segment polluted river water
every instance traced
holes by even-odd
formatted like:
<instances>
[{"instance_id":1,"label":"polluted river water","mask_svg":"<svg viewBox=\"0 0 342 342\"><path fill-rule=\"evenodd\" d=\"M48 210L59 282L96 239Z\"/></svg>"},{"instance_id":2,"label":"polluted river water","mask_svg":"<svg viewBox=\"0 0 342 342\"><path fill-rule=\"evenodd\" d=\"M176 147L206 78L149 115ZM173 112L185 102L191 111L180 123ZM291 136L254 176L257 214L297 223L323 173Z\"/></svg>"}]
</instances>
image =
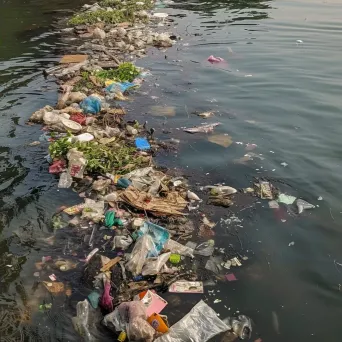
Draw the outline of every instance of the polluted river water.
<instances>
[{"instance_id":1,"label":"polluted river water","mask_svg":"<svg viewBox=\"0 0 342 342\"><path fill-rule=\"evenodd\" d=\"M284 193L303 199L315 205L315 209L298 214L296 206L280 204L280 209L269 208L268 201L253 197L246 202L238 196L230 209L212 207L210 219L217 223L214 239L218 248L233 247L248 257L240 268L231 269L238 280L218 283L203 295L184 294L177 306L177 298L165 298L174 304L173 311L167 313L172 324L181 318L202 298L223 318L240 312L253 320L253 341L260 337L263 341L339 341L340 327L339 320L342 277L342 253L339 247L341 215L339 186L341 182L339 151L339 102L341 71L339 52L341 44L341 5L336 1L321 2L317 1L282 2L278 1L198 1L168 4L157 11L167 12L174 21L170 30L182 39L166 51L149 50L148 57L137 61L137 65L149 69L153 76L134 96L134 102L124 104L128 111L127 119L136 118L154 128L160 140L179 139L177 150L156 157L160 165L181 170L201 196L200 186L223 183L238 189L250 187L255 177L265 177ZM76 303L87 296L81 285L81 270L65 274L62 282L75 279L72 296L66 299L56 298L36 291L34 295L36 264L45 255L64 257L72 247L66 238L54 244L50 218L61 205L68 206L79 203L79 196L71 190L57 189L58 179L48 173L47 143L28 148L29 143L38 140L42 133L40 125L28 126L24 124L34 111L48 104L55 105L57 98L57 86L52 78L44 79L42 70L57 63L65 43L51 25L53 21L82 5L84 1L33 1L3 1L0 27L3 33L0 46L1 108L2 114L0 176L1 181L0 260L0 286L1 326L6 335L1 334L0 341L74 341L80 339L69 320L75 313ZM182 128L199 125L204 122L222 122L211 135L185 133ZM13 338L10 323L18 315L23 326L22 336ZM211 64L207 60L210 55L222 57L226 62ZM214 112L214 117L207 121L193 113ZM53 310L39 311L39 306L53 301ZM232 211L241 221L229 220Z\"/></svg>"}]
</instances>

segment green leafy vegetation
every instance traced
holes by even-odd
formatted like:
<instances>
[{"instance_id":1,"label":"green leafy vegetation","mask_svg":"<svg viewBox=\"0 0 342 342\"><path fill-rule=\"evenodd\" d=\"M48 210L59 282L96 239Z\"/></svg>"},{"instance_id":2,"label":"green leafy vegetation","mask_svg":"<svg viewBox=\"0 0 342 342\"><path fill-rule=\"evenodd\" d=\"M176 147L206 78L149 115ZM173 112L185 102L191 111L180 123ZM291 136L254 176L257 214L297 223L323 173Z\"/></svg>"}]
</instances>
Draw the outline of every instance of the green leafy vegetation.
<instances>
[{"instance_id":1,"label":"green leafy vegetation","mask_svg":"<svg viewBox=\"0 0 342 342\"><path fill-rule=\"evenodd\" d=\"M117 9L122 9L126 8L129 9L133 9L137 11L142 9L145 10L152 9L154 5L154 2L150 0L141 1L139 0L128 0L124 1L118 0L103 0L98 4L103 7L111 7ZM138 6L137 2L139 2ZM143 4L139 3L143 2Z\"/></svg>"},{"instance_id":2,"label":"green leafy vegetation","mask_svg":"<svg viewBox=\"0 0 342 342\"><path fill-rule=\"evenodd\" d=\"M107 79L114 80L120 82L132 82L140 73L139 69L133 64L129 62L125 62L125 63L120 64L118 68L116 69L102 70L95 73L95 76L101 79Z\"/></svg>"},{"instance_id":3,"label":"green leafy vegetation","mask_svg":"<svg viewBox=\"0 0 342 342\"><path fill-rule=\"evenodd\" d=\"M112 172L113 170L120 174L120 169L123 173L127 172L127 166L132 165L132 168L136 168L140 166L144 163L144 158L136 155L136 148L122 144L102 145L95 141L85 142L80 142L72 143L68 141L68 137L64 137L50 144L49 149L50 156L53 158L65 158L68 151L72 148L77 148L77 150L83 152L84 156L87 160L87 164L86 169L90 172Z\"/></svg>"},{"instance_id":4,"label":"green leafy vegetation","mask_svg":"<svg viewBox=\"0 0 342 342\"><path fill-rule=\"evenodd\" d=\"M81 91L85 88L92 90L98 88L90 79L90 76L95 76L97 83L101 84L100 88L105 86L105 80L113 80L119 82L132 82L140 73L139 69L133 64L129 62L121 63L118 68L114 69L102 70L95 72L91 73L86 71L81 73L82 79L75 84L72 91Z\"/></svg>"},{"instance_id":5,"label":"green leafy vegetation","mask_svg":"<svg viewBox=\"0 0 342 342\"><path fill-rule=\"evenodd\" d=\"M131 18L128 17L128 12L120 10L107 11L105 10L99 10L92 12L85 12L78 14L74 15L69 21L69 25L75 25L94 24L100 21L104 22L108 24L117 24L126 21L130 21Z\"/></svg>"},{"instance_id":6,"label":"green leafy vegetation","mask_svg":"<svg viewBox=\"0 0 342 342\"><path fill-rule=\"evenodd\" d=\"M67 153L72 146L71 142L67 141L69 140L69 138L73 135L69 134L67 136L59 139L49 145L49 153L52 158L57 158L66 156Z\"/></svg>"},{"instance_id":7,"label":"green leafy vegetation","mask_svg":"<svg viewBox=\"0 0 342 342\"><path fill-rule=\"evenodd\" d=\"M52 226L54 230L60 229L66 226L67 224L64 222L63 221L60 215L56 215L54 216L53 216L51 220Z\"/></svg>"},{"instance_id":8,"label":"green leafy vegetation","mask_svg":"<svg viewBox=\"0 0 342 342\"><path fill-rule=\"evenodd\" d=\"M114 9L112 11L108 11L105 9L100 9L96 11L92 12L83 12L75 15L69 20L69 24L73 25L94 24L100 21L109 24L117 24L123 22L135 22L135 15L138 11L152 9L154 4L152 0L145 0L143 5L136 3L140 1L132 0L121 1L117 0L104 0L100 2L100 6L105 7L110 7Z\"/></svg>"}]
</instances>

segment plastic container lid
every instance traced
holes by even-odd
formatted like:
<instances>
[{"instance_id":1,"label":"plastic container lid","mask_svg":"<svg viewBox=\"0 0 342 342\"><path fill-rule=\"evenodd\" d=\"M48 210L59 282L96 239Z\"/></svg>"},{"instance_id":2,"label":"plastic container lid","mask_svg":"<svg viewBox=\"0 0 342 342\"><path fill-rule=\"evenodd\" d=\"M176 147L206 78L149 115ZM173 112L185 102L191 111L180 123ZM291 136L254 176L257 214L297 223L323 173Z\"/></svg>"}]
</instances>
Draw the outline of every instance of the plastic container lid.
<instances>
[{"instance_id":1,"label":"plastic container lid","mask_svg":"<svg viewBox=\"0 0 342 342\"><path fill-rule=\"evenodd\" d=\"M68 119L62 118L61 117L61 122L66 129L71 131L72 132L80 132L78 131L82 130L82 126L74 121Z\"/></svg>"}]
</instances>

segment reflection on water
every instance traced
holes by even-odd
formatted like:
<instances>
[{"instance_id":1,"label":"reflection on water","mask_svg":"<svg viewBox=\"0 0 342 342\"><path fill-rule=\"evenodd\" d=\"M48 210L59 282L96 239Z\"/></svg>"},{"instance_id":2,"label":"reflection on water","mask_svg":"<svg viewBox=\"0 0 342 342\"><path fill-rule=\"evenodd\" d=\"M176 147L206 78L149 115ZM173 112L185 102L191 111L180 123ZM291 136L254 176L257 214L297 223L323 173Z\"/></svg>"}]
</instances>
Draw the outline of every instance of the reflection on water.
<instances>
[{"instance_id":1,"label":"reflection on water","mask_svg":"<svg viewBox=\"0 0 342 342\"><path fill-rule=\"evenodd\" d=\"M232 0L224 1L209 1L197 0L199 1L183 2L176 2L176 4L171 6L172 7L185 10L192 11L197 14L203 15L207 17L213 17L221 9L226 15L225 23L233 23L237 21L265 19L269 17L269 12L266 10L270 10L272 5L272 1L262 1L258 0L246 1L236 1ZM213 18L214 20L219 19L217 18Z\"/></svg>"},{"instance_id":2,"label":"reflection on water","mask_svg":"<svg viewBox=\"0 0 342 342\"><path fill-rule=\"evenodd\" d=\"M143 88L139 101L152 110L143 116L156 128L160 139L174 138L181 140L179 153L171 153L163 162L170 166L178 165L189 171L195 182L206 186L220 181L240 189L249 186L254 177L267 177L284 192L303 198L320 207L299 216L294 208L281 207L279 211L272 210L252 197L237 214L243 227L228 226L219 219L228 213L218 209L216 239L219 247L238 246L249 258L241 269L235 271L238 282L222 283L215 288L221 303L213 305L211 296L207 300L223 318L237 311L253 317L256 335L260 334L264 341L339 341L340 331L339 317L341 305L340 289L342 269L337 263L342 263L340 217L341 212L339 186L342 181L340 162L340 102L342 70L339 56L341 24L336 14L342 9L338 3L324 3L302 0L298 3L261 1L196 1L175 3L164 10L177 18L176 33L184 38L175 48L167 51L162 57L157 53L138 63L150 67L156 80L155 86ZM3 33L0 44L0 106L1 110L0 189L0 318L7 314L12 325L3 326L9 341L36 341L68 341L77 339L69 321L77 301L87 295L78 291L79 277L66 274L62 281L70 282L75 290L71 298L63 297L52 312L39 312L39 305L52 302L52 297L35 285L33 274L42 256L51 255L63 257L73 244L62 233L56 237L60 243L52 245L54 237L50 219L58 206L77 203L79 199L68 191L57 191L56 179L47 172L46 154L47 142L33 148L26 145L41 135L40 126L25 126L26 119L38 108L56 102L56 87L52 79L44 80L41 74L42 69L56 62L55 49L59 46L58 33L49 25L64 13L55 10L74 8L83 1L11 0L1 4L3 17L0 28ZM215 139L200 135L190 135L175 128L198 126L203 120L191 112L215 111L215 116L205 122L222 122L215 132ZM206 61L209 55L220 56L228 62L224 65L212 65ZM193 299L185 296L184 300L190 308ZM240 233L240 240L233 234L236 228Z\"/></svg>"}]
</instances>

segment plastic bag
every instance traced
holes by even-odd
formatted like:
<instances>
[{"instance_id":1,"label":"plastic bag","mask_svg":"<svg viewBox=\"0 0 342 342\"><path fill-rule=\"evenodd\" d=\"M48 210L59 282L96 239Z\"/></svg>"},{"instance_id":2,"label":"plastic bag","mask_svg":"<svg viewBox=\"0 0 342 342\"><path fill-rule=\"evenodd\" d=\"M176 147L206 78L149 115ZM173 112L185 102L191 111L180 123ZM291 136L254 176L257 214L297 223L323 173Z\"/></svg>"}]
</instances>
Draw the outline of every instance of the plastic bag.
<instances>
[{"instance_id":1,"label":"plastic bag","mask_svg":"<svg viewBox=\"0 0 342 342\"><path fill-rule=\"evenodd\" d=\"M114 226L122 226L124 225L123 221L119 218L116 218L116 213L111 209L105 213L105 220L104 225L109 228L111 228Z\"/></svg>"},{"instance_id":2,"label":"plastic bag","mask_svg":"<svg viewBox=\"0 0 342 342\"><path fill-rule=\"evenodd\" d=\"M78 123L83 126L87 125L86 124L86 119L88 118L81 113L73 113L75 114L71 114L70 119L71 120Z\"/></svg>"},{"instance_id":3,"label":"plastic bag","mask_svg":"<svg viewBox=\"0 0 342 342\"><path fill-rule=\"evenodd\" d=\"M156 250L156 246L151 236L146 234L138 239L130 255L130 259L126 264L126 269L130 271L133 275L137 275L141 274L143 266L149 253L151 253L154 255L158 255L158 251Z\"/></svg>"},{"instance_id":4,"label":"plastic bag","mask_svg":"<svg viewBox=\"0 0 342 342\"><path fill-rule=\"evenodd\" d=\"M164 245L164 249L166 250L170 250L171 253L178 254L185 256L190 256L188 257L194 258L194 250L191 248L187 246L185 246L171 239L169 239L167 243Z\"/></svg>"},{"instance_id":5,"label":"plastic bag","mask_svg":"<svg viewBox=\"0 0 342 342\"><path fill-rule=\"evenodd\" d=\"M66 167L66 162L63 160L55 160L52 165L49 166L49 173L54 174L58 174L62 172Z\"/></svg>"},{"instance_id":6,"label":"plastic bag","mask_svg":"<svg viewBox=\"0 0 342 342\"><path fill-rule=\"evenodd\" d=\"M251 338L252 330L251 319L248 317L244 315L240 315L237 317L228 317L222 320L229 326L230 330L241 339L249 339Z\"/></svg>"},{"instance_id":7,"label":"plastic bag","mask_svg":"<svg viewBox=\"0 0 342 342\"><path fill-rule=\"evenodd\" d=\"M70 176L69 172L63 172L60 177L58 185L58 188L69 188L71 185L73 180L72 179L71 174Z\"/></svg>"},{"instance_id":8,"label":"plastic bag","mask_svg":"<svg viewBox=\"0 0 342 342\"><path fill-rule=\"evenodd\" d=\"M91 333L95 324L98 319L98 313L92 308L87 300L77 302L76 308L77 316L72 318L72 322L75 329L83 338L87 342L96 342L97 340Z\"/></svg>"},{"instance_id":9,"label":"plastic bag","mask_svg":"<svg viewBox=\"0 0 342 342\"><path fill-rule=\"evenodd\" d=\"M142 273L143 276L148 275L154 275L158 274L160 270L165 264L168 260L171 254L171 252L166 253L162 254L159 257L155 258L150 258L146 259L145 265L143 266Z\"/></svg>"},{"instance_id":10,"label":"plastic bag","mask_svg":"<svg viewBox=\"0 0 342 342\"><path fill-rule=\"evenodd\" d=\"M97 222L104 218L104 201L95 201L89 198L85 199L85 205L82 212L82 218L83 218Z\"/></svg>"},{"instance_id":11,"label":"plastic bag","mask_svg":"<svg viewBox=\"0 0 342 342\"><path fill-rule=\"evenodd\" d=\"M103 320L103 324L109 328L116 332L125 331L127 332L128 338L131 341L153 341L155 331L152 327L146 320L147 318L146 311L145 307L143 303L139 301L134 301L130 302L125 302L121 304L111 313L105 316Z\"/></svg>"},{"instance_id":12,"label":"plastic bag","mask_svg":"<svg viewBox=\"0 0 342 342\"><path fill-rule=\"evenodd\" d=\"M49 112L45 112L43 116L43 120L46 125L53 125L59 123L61 119L61 115L60 117L59 113Z\"/></svg>"},{"instance_id":13,"label":"plastic bag","mask_svg":"<svg viewBox=\"0 0 342 342\"><path fill-rule=\"evenodd\" d=\"M214 251L214 247L215 243L214 240L209 240L206 242L202 243L195 248L194 253L195 254L201 255L204 256L208 256L212 255Z\"/></svg>"},{"instance_id":14,"label":"plastic bag","mask_svg":"<svg viewBox=\"0 0 342 342\"><path fill-rule=\"evenodd\" d=\"M97 291L93 291L87 296L89 297L87 297L91 305L94 309L98 308L99 301L101 296Z\"/></svg>"},{"instance_id":15,"label":"plastic bag","mask_svg":"<svg viewBox=\"0 0 342 342\"><path fill-rule=\"evenodd\" d=\"M169 332L156 339L155 342L203 342L207 341L214 336L222 332L229 330L229 327L219 318L217 316L216 312L203 301L202 300L197 304L196 304L188 314L170 328Z\"/></svg>"},{"instance_id":16,"label":"plastic bag","mask_svg":"<svg viewBox=\"0 0 342 342\"><path fill-rule=\"evenodd\" d=\"M120 248L124 250L126 249L132 244L133 240L130 236L115 236L113 240L112 250L113 249L118 248Z\"/></svg>"},{"instance_id":17,"label":"plastic bag","mask_svg":"<svg viewBox=\"0 0 342 342\"><path fill-rule=\"evenodd\" d=\"M92 185L92 189L99 192L102 192L107 189L110 185L112 181L109 179L99 179L95 181L94 181Z\"/></svg>"},{"instance_id":18,"label":"plastic bag","mask_svg":"<svg viewBox=\"0 0 342 342\"><path fill-rule=\"evenodd\" d=\"M83 133L77 136L72 137L71 140L73 143L78 142L86 142L90 141L94 139L94 136L92 134L88 133Z\"/></svg>"},{"instance_id":19,"label":"plastic bag","mask_svg":"<svg viewBox=\"0 0 342 342\"><path fill-rule=\"evenodd\" d=\"M107 327L113 331L116 332L124 331L126 327L126 319L125 317L121 317L119 309L121 305L126 304L122 302L122 304L116 308L115 309L114 311L106 315L103 320L102 323Z\"/></svg>"},{"instance_id":20,"label":"plastic bag","mask_svg":"<svg viewBox=\"0 0 342 342\"><path fill-rule=\"evenodd\" d=\"M223 269L221 265L221 264L223 261L223 260L222 256L215 257L211 256L207 261L205 267L205 269L209 270L217 274L219 274L222 270Z\"/></svg>"},{"instance_id":21,"label":"plastic bag","mask_svg":"<svg viewBox=\"0 0 342 342\"><path fill-rule=\"evenodd\" d=\"M118 194L117 192L114 192L110 193L105 196L104 195L104 200L107 202L115 202L118 198Z\"/></svg>"},{"instance_id":22,"label":"plastic bag","mask_svg":"<svg viewBox=\"0 0 342 342\"><path fill-rule=\"evenodd\" d=\"M297 199L296 203L297 205L299 215L300 214L305 210L307 209L311 209L315 208L315 205L313 205L304 200L301 199Z\"/></svg>"},{"instance_id":23,"label":"plastic bag","mask_svg":"<svg viewBox=\"0 0 342 342\"><path fill-rule=\"evenodd\" d=\"M153 327L144 319L143 319L139 317L134 319L128 324L126 328L127 334L129 341L137 341L152 342L154 339L155 331Z\"/></svg>"},{"instance_id":24,"label":"plastic bag","mask_svg":"<svg viewBox=\"0 0 342 342\"><path fill-rule=\"evenodd\" d=\"M137 148L137 149L144 150L149 150L151 147L147 139L145 138L139 137L135 139L135 144Z\"/></svg>"},{"instance_id":25,"label":"plastic bag","mask_svg":"<svg viewBox=\"0 0 342 342\"><path fill-rule=\"evenodd\" d=\"M68 171L71 176L77 178L83 178L83 174L86 166L87 165L87 161L83 156L83 152L78 151L76 148L71 148L67 154L67 157L69 162Z\"/></svg>"},{"instance_id":26,"label":"plastic bag","mask_svg":"<svg viewBox=\"0 0 342 342\"><path fill-rule=\"evenodd\" d=\"M224 59L220 57L216 57L212 55L210 55L207 60L209 60L207 61L213 64L214 63L218 63L226 61Z\"/></svg>"},{"instance_id":27,"label":"plastic bag","mask_svg":"<svg viewBox=\"0 0 342 342\"><path fill-rule=\"evenodd\" d=\"M102 309L106 310L108 312L112 312L113 310L113 298L110 294L111 286L111 284L109 280L106 280L104 286L104 290L100 299L100 304Z\"/></svg>"},{"instance_id":28,"label":"plastic bag","mask_svg":"<svg viewBox=\"0 0 342 342\"><path fill-rule=\"evenodd\" d=\"M167 229L164 228L158 225L154 224L150 222L145 222L138 232L137 231L138 236L144 235L148 235L152 237L155 247L155 249L150 251L148 255L150 257L157 257L162 249L163 249L165 244L166 244L170 237L170 234Z\"/></svg>"},{"instance_id":29,"label":"plastic bag","mask_svg":"<svg viewBox=\"0 0 342 342\"><path fill-rule=\"evenodd\" d=\"M101 100L97 97L93 96L89 96L83 100L80 104L80 108L82 109L84 113L89 114L96 114L100 112L101 110Z\"/></svg>"},{"instance_id":30,"label":"plastic bag","mask_svg":"<svg viewBox=\"0 0 342 342\"><path fill-rule=\"evenodd\" d=\"M128 82L123 82L121 83L117 82L113 82L105 88L105 91L108 92L115 92L119 91L123 93L131 88L139 87L138 86L138 85L134 83Z\"/></svg>"}]
</instances>

